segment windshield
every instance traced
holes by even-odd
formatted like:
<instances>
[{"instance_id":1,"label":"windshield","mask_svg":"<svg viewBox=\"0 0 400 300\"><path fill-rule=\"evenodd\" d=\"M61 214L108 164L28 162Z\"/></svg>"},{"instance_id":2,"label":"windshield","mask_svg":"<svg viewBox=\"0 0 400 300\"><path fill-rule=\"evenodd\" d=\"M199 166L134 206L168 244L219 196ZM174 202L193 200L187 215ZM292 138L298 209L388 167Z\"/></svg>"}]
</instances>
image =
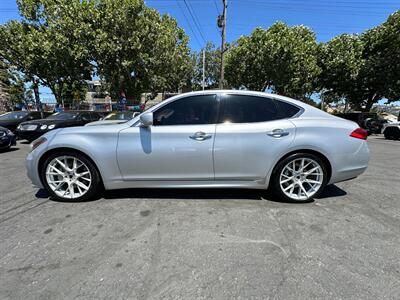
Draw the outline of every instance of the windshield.
<instances>
[{"instance_id":1,"label":"windshield","mask_svg":"<svg viewBox=\"0 0 400 300\"><path fill-rule=\"evenodd\" d=\"M56 113L48 117L47 118L47 119L52 120L72 120L76 118L78 114L79 113L63 112L58 112L60 113Z\"/></svg>"},{"instance_id":2,"label":"windshield","mask_svg":"<svg viewBox=\"0 0 400 300\"><path fill-rule=\"evenodd\" d=\"M21 111L17 112L10 112L0 115L0 120L14 120L21 119L27 116L28 114L28 112L26 111Z\"/></svg>"},{"instance_id":3,"label":"windshield","mask_svg":"<svg viewBox=\"0 0 400 300\"><path fill-rule=\"evenodd\" d=\"M133 116L134 112L122 112L118 113L111 113L104 118L104 120L129 120L133 118Z\"/></svg>"}]
</instances>

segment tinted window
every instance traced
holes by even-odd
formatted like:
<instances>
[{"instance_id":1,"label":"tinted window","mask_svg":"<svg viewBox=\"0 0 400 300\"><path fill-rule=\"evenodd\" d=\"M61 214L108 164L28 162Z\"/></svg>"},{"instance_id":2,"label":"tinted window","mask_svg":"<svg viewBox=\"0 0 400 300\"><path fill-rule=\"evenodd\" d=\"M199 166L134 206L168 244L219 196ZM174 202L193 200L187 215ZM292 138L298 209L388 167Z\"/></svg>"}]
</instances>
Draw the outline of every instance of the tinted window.
<instances>
[{"instance_id":1,"label":"tinted window","mask_svg":"<svg viewBox=\"0 0 400 300\"><path fill-rule=\"evenodd\" d=\"M2 120L11 120L22 119L28 115L28 112L26 111L21 111L17 112L9 112L1 115L0 118Z\"/></svg>"},{"instance_id":2,"label":"tinted window","mask_svg":"<svg viewBox=\"0 0 400 300\"><path fill-rule=\"evenodd\" d=\"M212 124L216 123L217 115L217 103L215 95L203 95L199 96L195 96L189 97L175 101L164 106L154 112L154 125L158 126L173 125L183 125L206 124Z\"/></svg>"},{"instance_id":3,"label":"tinted window","mask_svg":"<svg viewBox=\"0 0 400 300\"><path fill-rule=\"evenodd\" d=\"M97 113L91 113L91 119L94 121L96 121L100 119L102 117Z\"/></svg>"},{"instance_id":4,"label":"tinted window","mask_svg":"<svg viewBox=\"0 0 400 300\"><path fill-rule=\"evenodd\" d=\"M227 95L224 105L224 112L222 118L222 122L240 123L263 122L278 119L279 115L279 112L275 103L273 100L267 98L243 95Z\"/></svg>"},{"instance_id":5,"label":"tinted window","mask_svg":"<svg viewBox=\"0 0 400 300\"><path fill-rule=\"evenodd\" d=\"M62 112L58 113L55 113L48 117L47 119L54 120L71 120L75 119L78 114L79 113Z\"/></svg>"},{"instance_id":6,"label":"tinted window","mask_svg":"<svg viewBox=\"0 0 400 300\"><path fill-rule=\"evenodd\" d=\"M91 121L91 117L89 113L83 113L80 115L80 119L83 121Z\"/></svg>"},{"instance_id":7,"label":"tinted window","mask_svg":"<svg viewBox=\"0 0 400 300\"><path fill-rule=\"evenodd\" d=\"M293 117L295 115L300 111L300 108L298 107L283 101L276 101L280 107L284 117L287 118Z\"/></svg>"}]
</instances>

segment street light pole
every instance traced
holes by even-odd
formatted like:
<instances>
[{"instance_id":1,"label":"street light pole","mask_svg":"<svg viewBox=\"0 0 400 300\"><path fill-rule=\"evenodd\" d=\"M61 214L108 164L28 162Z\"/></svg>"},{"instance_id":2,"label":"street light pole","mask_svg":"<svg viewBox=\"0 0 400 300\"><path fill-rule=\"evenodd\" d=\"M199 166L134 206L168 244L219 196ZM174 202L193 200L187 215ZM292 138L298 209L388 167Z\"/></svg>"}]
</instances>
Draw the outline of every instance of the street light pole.
<instances>
[{"instance_id":1,"label":"street light pole","mask_svg":"<svg viewBox=\"0 0 400 300\"><path fill-rule=\"evenodd\" d=\"M223 0L223 14L219 18L218 26L221 28L222 26L222 32L221 37L222 35L221 52L221 63L219 88L222 89L224 88L224 65L225 61L224 60L225 50L226 36L227 6L227 1L229 0Z\"/></svg>"},{"instance_id":2,"label":"street light pole","mask_svg":"<svg viewBox=\"0 0 400 300\"><path fill-rule=\"evenodd\" d=\"M202 85L202 89L205 90L205 60L206 62L205 53L205 47L203 50L203 76Z\"/></svg>"}]
</instances>

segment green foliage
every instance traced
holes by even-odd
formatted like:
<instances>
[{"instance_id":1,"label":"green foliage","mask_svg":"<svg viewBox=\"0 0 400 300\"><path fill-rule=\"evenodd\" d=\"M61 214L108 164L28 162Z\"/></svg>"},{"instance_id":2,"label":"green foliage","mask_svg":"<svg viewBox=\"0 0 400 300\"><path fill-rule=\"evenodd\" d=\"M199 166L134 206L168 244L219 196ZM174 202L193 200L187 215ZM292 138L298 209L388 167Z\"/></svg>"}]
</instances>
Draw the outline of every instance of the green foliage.
<instances>
[{"instance_id":1,"label":"green foliage","mask_svg":"<svg viewBox=\"0 0 400 300\"><path fill-rule=\"evenodd\" d=\"M190 72L188 38L172 17L166 15L162 16L156 11L145 6L143 0L17 0L22 21L12 21L0 27L0 57L18 67L18 70L33 78L38 78L42 84L49 87L59 103L70 89L80 91L87 80L95 73L108 81L111 88L111 93L115 98L123 89L131 99L137 98L140 93L145 91L162 90L175 91L185 83Z\"/></svg>"},{"instance_id":2,"label":"green foliage","mask_svg":"<svg viewBox=\"0 0 400 300\"><path fill-rule=\"evenodd\" d=\"M266 30L258 28L249 36L242 36L237 42L229 51L227 55L226 74L228 84L234 87L239 88L243 87L254 90L260 90L271 89L276 93L285 95L300 99L308 99L314 91L316 87L317 78L320 72L317 62L317 55L318 47L315 38L315 34L308 28L304 26L298 26L290 27L279 21Z\"/></svg>"},{"instance_id":3,"label":"green foliage","mask_svg":"<svg viewBox=\"0 0 400 300\"><path fill-rule=\"evenodd\" d=\"M87 50L83 32L89 30L88 24L82 22L86 16L82 14L81 6L86 2L61 0L17 0L18 5L23 18L21 22L11 21L0 27L0 57L17 67L18 71L22 72L32 79L37 78L44 85L50 88L58 101L61 101L63 86L71 86L77 83L84 84L84 79L91 79L91 66L89 62L90 57Z\"/></svg>"},{"instance_id":4,"label":"green foliage","mask_svg":"<svg viewBox=\"0 0 400 300\"><path fill-rule=\"evenodd\" d=\"M322 70L319 83L322 90L322 97L328 102L337 102L343 100L357 110L369 111L375 103L384 98L388 99L389 102L400 100L400 12L396 12L383 24L372 29L359 36L357 35L342 35L334 38L326 44L320 45L319 64Z\"/></svg>"},{"instance_id":5,"label":"green foliage","mask_svg":"<svg viewBox=\"0 0 400 300\"><path fill-rule=\"evenodd\" d=\"M23 75L14 68L9 65L5 64L4 62L0 61L0 83L2 90L8 94L8 106L12 106L18 103L27 103L32 101L33 99L32 91L26 89L25 84L25 79Z\"/></svg>"},{"instance_id":6,"label":"green foliage","mask_svg":"<svg viewBox=\"0 0 400 300\"><path fill-rule=\"evenodd\" d=\"M329 103L356 98L357 88L361 70L365 62L363 58L363 44L359 35L353 35L343 34L326 43L319 45L319 49L318 62L321 68L321 73L319 77L319 84L322 90L321 97L324 99L325 103Z\"/></svg>"},{"instance_id":7,"label":"green foliage","mask_svg":"<svg viewBox=\"0 0 400 300\"><path fill-rule=\"evenodd\" d=\"M175 91L185 83L186 77L189 72L189 50L187 46L188 38L182 29L178 27L176 21L168 15L161 16L156 10L145 7L143 0L98 0L95 5L93 12L93 34L89 49L93 55L93 60L96 64L97 73L111 85L112 96L116 97L121 90L125 91L128 98L137 98L143 92L167 90Z\"/></svg>"}]
</instances>

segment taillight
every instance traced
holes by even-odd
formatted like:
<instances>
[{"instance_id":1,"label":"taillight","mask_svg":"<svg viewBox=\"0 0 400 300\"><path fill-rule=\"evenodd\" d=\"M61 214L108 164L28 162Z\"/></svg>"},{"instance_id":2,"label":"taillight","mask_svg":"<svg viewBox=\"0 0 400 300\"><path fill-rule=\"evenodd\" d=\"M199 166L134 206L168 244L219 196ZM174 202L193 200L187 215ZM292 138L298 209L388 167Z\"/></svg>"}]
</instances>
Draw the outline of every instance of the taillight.
<instances>
[{"instance_id":1,"label":"taillight","mask_svg":"<svg viewBox=\"0 0 400 300\"><path fill-rule=\"evenodd\" d=\"M361 128L358 128L354 130L350 135L352 137L360 139L366 140L368 136L368 132L365 130Z\"/></svg>"}]
</instances>

